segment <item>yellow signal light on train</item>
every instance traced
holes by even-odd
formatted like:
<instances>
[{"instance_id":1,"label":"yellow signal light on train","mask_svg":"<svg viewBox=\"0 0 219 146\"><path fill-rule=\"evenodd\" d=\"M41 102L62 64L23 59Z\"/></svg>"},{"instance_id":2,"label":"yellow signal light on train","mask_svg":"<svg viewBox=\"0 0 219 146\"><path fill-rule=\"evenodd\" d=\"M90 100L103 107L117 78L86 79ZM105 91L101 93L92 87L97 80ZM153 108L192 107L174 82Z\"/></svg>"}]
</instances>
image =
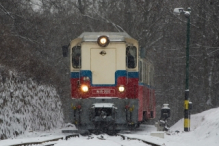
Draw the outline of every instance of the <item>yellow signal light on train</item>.
<instances>
[{"instance_id":1,"label":"yellow signal light on train","mask_svg":"<svg viewBox=\"0 0 219 146\"><path fill-rule=\"evenodd\" d=\"M81 85L81 90L84 92L88 92L89 89L87 85Z\"/></svg>"},{"instance_id":2,"label":"yellow signal light on train","mask_svg":"<svg viewBox=\"0 0 219 146\"><path fill-rule=\"evenodd\" d=\"M106 47L109 43L109 38L106 36L100 36L97 41L98 45L102 47Z\"/></svg>"}]
</instances>

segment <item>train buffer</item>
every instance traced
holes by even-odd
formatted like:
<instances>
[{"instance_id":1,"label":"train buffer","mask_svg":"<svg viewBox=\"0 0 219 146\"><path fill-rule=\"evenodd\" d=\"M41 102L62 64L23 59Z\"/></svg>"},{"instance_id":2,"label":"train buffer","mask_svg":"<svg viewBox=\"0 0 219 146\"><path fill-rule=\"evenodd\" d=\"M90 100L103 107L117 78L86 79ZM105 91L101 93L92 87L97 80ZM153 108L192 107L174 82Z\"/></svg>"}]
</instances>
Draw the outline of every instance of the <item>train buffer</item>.
<instances>
[{"instance_id":1,"label":"train buffer","mask_svg":"<svg viewBox=\"0 0 219 146\"><path fill-rule=\"evenodd\" d=\"M64 128L61 129L61 132L64 133L79 133L79 131L75 126L74 124L68 123L67 123Z\"/></svg>"}]
</instances>

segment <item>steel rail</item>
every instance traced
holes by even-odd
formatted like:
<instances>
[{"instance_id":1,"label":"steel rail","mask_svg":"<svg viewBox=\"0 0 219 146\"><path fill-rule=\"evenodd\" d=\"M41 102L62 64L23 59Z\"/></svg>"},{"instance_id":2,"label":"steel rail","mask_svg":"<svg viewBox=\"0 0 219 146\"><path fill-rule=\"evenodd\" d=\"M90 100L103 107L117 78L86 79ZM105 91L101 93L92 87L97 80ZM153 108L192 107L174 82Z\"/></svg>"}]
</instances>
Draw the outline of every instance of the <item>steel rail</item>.
<instances>
[{"instance_id":1,"label":"steel rail","mask_svg":"<svg viewBox=\"0 0 219 146\"><path fill-rule=\"evenodd\" d=\"M9 145L10 146L29 146L35 144L43 144L45 146L54 146L57 142L59 140L66 140L72 137L79 137L79 134L71 134L66 136L62 137L64 136L58 138L48 139L49 140L40 141L26 142L17 144ZM155 143L145 140L137 138L134 138L122 135L123 134L117 134L114 136L118 136L122 137L123 140L135 140L142 141L144 143L148 144L152 146L162 146L162 145ZM103 137L96 137L100 140L108 140ZM47 143L49 144L46 144Z\"/></svg>"},{"instance_id":2,"label":"steel rail","mask_svg":"<svg viewBox=\"0 0 219 146\"><path fill-rule=\"evenodd\" d=\"M125 139L132 140L138 140L143 142L152 146L162 146L162 145L155 143L144 140L137 138L133 138L126 136L125 136L121 134L117 134L117 135L122 137L124 141Z\"/></svg>"}]
</instances>

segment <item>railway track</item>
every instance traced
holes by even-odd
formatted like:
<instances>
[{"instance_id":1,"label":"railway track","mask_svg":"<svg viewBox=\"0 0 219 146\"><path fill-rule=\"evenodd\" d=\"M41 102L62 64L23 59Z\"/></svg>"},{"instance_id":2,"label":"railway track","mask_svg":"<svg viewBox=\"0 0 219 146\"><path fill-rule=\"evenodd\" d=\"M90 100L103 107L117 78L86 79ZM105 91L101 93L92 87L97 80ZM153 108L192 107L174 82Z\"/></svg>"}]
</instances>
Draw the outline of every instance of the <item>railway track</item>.
<instances>
[{"instance_id":1,"label":"railway track","mask_svg":"<svg viewBox=\"0 0 219 146\"><path fill-rule=\"evenodd\" d=\"M80 135L78 134L68 134L70 135L61 136L57 138L53 138L45 140L40 141L36 141L28 142L20 143L9 145L10 146L29 146L39 144L45 146L53 146L58 142L56 141L63 140L68 140L69 138L76 137L80 137ZM114 136L119 136L123 139L121 140L137 140L149 145L154 146L162 146L161 144L152 142L150 141L145 140L137 138L133 138L128 136L126 136L122 134L117 134ZM108 140L108 139L101 135L99 135L98 134L97 139L102 140ZM92 139L92 136L89 135L88 138Z\"/></svg>"},{"instance_id":2,"label":"railway track","mask_svg":"<svg viewBox=\"0 0 219 146\"><path fill-rule=\"evenodd\" d=\"M142 141L144 143L148 144L152 146L163 146L160 144L149 141L137 138L134 138L122 135L123 134L117 134L117 135L122 137L124 141L126 139L131 140L135 140Z\"/></svg>"}]
</instances>

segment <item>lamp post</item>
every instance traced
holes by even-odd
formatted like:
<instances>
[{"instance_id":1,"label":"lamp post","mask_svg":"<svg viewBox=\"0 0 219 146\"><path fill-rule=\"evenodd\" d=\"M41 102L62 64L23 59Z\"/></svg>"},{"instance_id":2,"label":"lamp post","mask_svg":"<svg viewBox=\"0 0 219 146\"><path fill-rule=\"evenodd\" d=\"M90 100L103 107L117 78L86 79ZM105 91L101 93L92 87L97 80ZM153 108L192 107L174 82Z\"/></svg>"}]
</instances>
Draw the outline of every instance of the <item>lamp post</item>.
<instances>
[{"instance_id":1,"label":"lamp post","mask_svg":"<svg viewBox=\"0 0 219 146\"><path fill-rule=\"evenodd\" d=\"M190 19L191 9L189 6L186 11L182 8L175 8L174 11L175 14L184 14L187 19L187 27L186 44L186 81L185 92L184 109L184 131L190 131L190 112L191 106L189 100L189 54L190 38Z\"/></svg>"},{"instance_id":2,"label":"lamp post","mask_svg":"<svg viewBox=\"0 0 219 146\"><path fill-rule=\"evenodd\" d=\"M189 100L189 54L190 38L190 16L191 10L189 7L185 13L185 17L189 20L187 20L187 33L186 50L186 82L185 93L184 110L184 131L190 131L190 117Z\"/></svg>"}]
</instances>

